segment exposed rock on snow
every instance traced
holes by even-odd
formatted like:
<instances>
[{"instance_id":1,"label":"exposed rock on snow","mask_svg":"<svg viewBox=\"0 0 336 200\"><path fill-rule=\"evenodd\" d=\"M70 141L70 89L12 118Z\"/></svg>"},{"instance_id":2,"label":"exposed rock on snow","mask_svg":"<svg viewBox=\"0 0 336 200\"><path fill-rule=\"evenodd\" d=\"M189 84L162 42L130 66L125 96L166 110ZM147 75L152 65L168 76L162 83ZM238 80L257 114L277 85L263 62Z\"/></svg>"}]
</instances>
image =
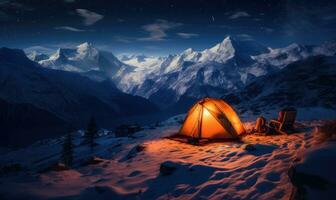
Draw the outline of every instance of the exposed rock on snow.
<instances>
[{"instance_id":1,"label":"exposed rock on snow","mask_svg":"<svg viewBox=\"0 0 336 200\"><path fill-rule=\"evenodd\" d=\"M255 151L256 149L256 147L255 146L251 144L248 144L244 146L244 150L251 152L251 151Z\"/></svg>"},{"instance_id":2,"label":"exposed rock on snow","mask_svg":"<svg viewBox=\"0 0 336 200\"><path fill-rule=\"evenodd\" d=\"M57 163L52 165L51 167L46 170L47 171L63 171L71 169L65 165L65 164L57 162Z\"/></svg>"},{"instance_id":3,"label":"exposed rock on snow","mask_svg":"<svg viewBox=\"0 0 336 200\"><path fill-rule=\"evenodd\" d=\"M84 165L94 165L104 162L104 160L96 156L92 156Z\"/></svg>"},{"instance_id":4,"label":"exposed rock on snow","mask_svg":"<svg viewBox=\"0 0 336 200\"><path fill-rule=\"evenodd\" d=\"M132 148L126 156L119 161L121 162L126 161L133 158L140 152L144 151L146 147L142 144L139 144Z\"/></svg>"},{"instance_id":5,"label":"exposed rock on snow","mask_svg":"<svg viewBox=\"0 0 336 200\"><path fill-rule=\"evenodd\" d=\"M296 187L295 193L292 195L297 198L301 196L301 199L328 199L331 197L336 195L335 191L336 181L336 175L334 172L336 165L336 159L334 158L335 152L336 154L335 142L328 142L327 144L323 144L320 146L315 147L307 151L303 157L303 161L292 168L289 173L292 182Z\"/></svg>"},{"instance_id":6,"label":"exposed rock on snow","mask_svg":"<svg viewBox=\"0 0 336 200\"><path fill-rule=\"evenodd\" d=\"M273 73L257 78L252 82L243 87L244 88L225 95L221 97L232 105L242 113L249 111L253 111L255 116L266 111L279 110L285 107L292 106L298 108L310 108L312 112L308 113L309 109L298 110L299 117L305 117L314 116L318 119L323 117L319 115L324 113L325 117L328 116L332 119L336 117L336 112L331 111L335 109L336 89L335 85L336 79L336 57L334 56L329 57L325 56L318 56L314 57L310 57L304 60L295 62L289 65L277 73Z\"/></svg>"},{"instance_id":7,"label":"exposed rock on snow","mask_svg":"<svg viewBox=\"0 0 336 200\"><path fill-rule=\"evenodd\" d=\"M160 173L161 175L166 176L170 175L178 168L178 164L170 161L167 161L160 164Z\"/></svg>"}]
</instances>

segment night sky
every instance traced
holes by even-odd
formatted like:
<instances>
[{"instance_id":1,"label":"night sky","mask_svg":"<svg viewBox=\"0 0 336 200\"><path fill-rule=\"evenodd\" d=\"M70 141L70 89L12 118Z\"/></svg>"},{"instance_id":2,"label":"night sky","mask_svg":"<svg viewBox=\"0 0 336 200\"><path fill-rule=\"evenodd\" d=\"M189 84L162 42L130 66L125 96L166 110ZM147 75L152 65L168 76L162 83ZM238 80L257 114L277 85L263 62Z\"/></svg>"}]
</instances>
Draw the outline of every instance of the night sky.
<instances>
[{"instance_id":1,"label":"night sky","mask_svg":"<svg viewBox=\"0 0 336 200\"><path fill-rule=\"evenodd\" d=\"M36 49L47 51L61 47L71 47L85 41L90 42L99 48L112 51L116 54L125 53L141 53L157 55L165 55L169 53L177 53L189 47L199 50L209 47L223 40L225 36L230 35L243 40L255 40L263 44L273 47L282 47L294 42L305 44L318 44L322 42L335 39L336 29L336 1L298 0L291 1L287 0L223 0L219 1L203 0L109 0L58 0L29 0L24 1L6 0L0 0L0 46L28 49Z\"/></svg>"}]
</instances>

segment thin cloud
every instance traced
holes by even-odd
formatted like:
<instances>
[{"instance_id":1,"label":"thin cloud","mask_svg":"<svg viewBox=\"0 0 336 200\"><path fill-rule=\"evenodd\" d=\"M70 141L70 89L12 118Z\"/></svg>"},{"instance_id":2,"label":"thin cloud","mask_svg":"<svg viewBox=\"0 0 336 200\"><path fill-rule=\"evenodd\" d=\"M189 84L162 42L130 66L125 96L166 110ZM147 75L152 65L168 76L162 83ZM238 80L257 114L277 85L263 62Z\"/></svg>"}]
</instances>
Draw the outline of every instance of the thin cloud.
<instances>
[{"instance_id":1,"label":"thin cloud","mask_svg":"<svg viewBox=\"0 0 336 200\"><path fill-rule=\"evenodd\" d=\"M200 34L192 33L187 33L181 32L176 34L182 38L187 39L195 37L198 37L199 35Z\"/></svg>"},{"instance_id":2,"label":"thin cloud","mask_svg":"<svg viewBox=\"0 0 336 200\"><path fill-rule=\"evenodd\" d=\"M229 19L237 19L243 17L248 17L251 15L244 11L239 11L235 13L230 16L229 15Z\"/></svg>"},{"instance_id":3,"label":"thin cloud","mask_svg":"<svg viewBox=\"0 0 336 200\"><path fill-rule=\"evenodd\" d=\"M238 34L237 36L240 40L247 41L253 41L254 40L252 36L247 34Z\"/></svg>"},{"instance_id":4,"label":"thin cloud","mask_svg":"<svg viewBox=\"0 0 336 200\"><path fill-rule=\"evenodd\" d=\"M131 42L133 38L129 37L121 36L114 36L113 39L118 42L125 43L131 43Z\"/></svg>"},{"instance_id":5,"label":"thin cloud","mask_svg":"<svg viewBox=\"0 0 336 200\"><path fill-rule=\"evenodd\" d=\"M148 33L149 35L148 37L138 38L138 40L143 41L161 41L166 40L167 35L167 31L178 27L183 25L182 23L172 22L167 21L167 20L158 19L154 22L156 23L149 24L142 26L142 29Z\"/></svg>"},{"instance_id":6,"label":"thin cloud","mask_svg":"<svg viewBox=\"0 0 336 200\"><path fill-rule=\"evenodd\" d=\"M59 43L50 45L51 47L58 48L74 48L78 46L78 45L82 43L70 42L62 42L64 43Z\"/></svg>"},{"instance_id":7,"label":"thin cloud","mask_svg":"<svg viewBox=\"0 0 336 200\"><path fill-rule=\"evenodd\" d=\"M104 18L104 16L100 14L90 11L86 9L76 9L77 14L83 18L83 22L85 24L83 25L90 26L94 24L100 20Z\"/></svg>"},{"instance_id":8,"label":"thin cloud","mask_svg":"<svg viewBox=\"0 0 336 200\"><path fill-rule=\"evenodd\" d=\"M74 27L66 26L58 26L60 27L56 27L53 29L59 30L63 30L75 32L84 32L88 30L79 29Z\"/></svg>"},{"instance_id":9,"label":"thin cloud","mask_svg":"<svg viewBox=\"0 0 336 200\"><path fill-rule=\"evenodd\" d=\"M46 54L50 54L54 52L55 50L55 49L43 46L31 46L29 47L24 49L25 52L29 54L30 53L34 52Z\"/></svg>"}]
</instances>

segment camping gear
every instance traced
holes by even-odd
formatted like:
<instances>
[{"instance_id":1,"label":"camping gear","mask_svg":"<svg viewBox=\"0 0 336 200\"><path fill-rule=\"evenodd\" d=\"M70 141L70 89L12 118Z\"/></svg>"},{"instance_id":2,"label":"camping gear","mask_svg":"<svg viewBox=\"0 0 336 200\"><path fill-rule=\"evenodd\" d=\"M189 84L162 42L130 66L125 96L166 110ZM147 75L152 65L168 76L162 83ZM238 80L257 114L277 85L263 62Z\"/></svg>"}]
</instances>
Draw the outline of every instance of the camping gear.
<instances>
[{"instance_id":1,"label":"camping gear","mask_svg":"<svg viewBox=\"0 0 336 200\"><path fill-rule=\"evenodd\" d=\"M238 139L241 134L245 133L244 127L235 111L227 103L220 99L212 98L204 98L191 107L185 118L183 125L179 131L178 135L187 137L195 139Z\"/></svg>"},{"instance_id":2,"label":"camping gear","mask_svg":"<svg viewBox=\"0 0 336 200\"><path fill-rule=\"evenodd\" d=\"M265 133L267 131L266 120L264 117L261 116L257 118L256 123L254 130L254 132L261 133Z\"/></svg>"},{"instance_id":3,"label":"camping gear","mask_svg":"<svg viewBox=\"0 0 336 200\"><path fill-rule=\"evenodd\" d=\"M285 108L279 112L278 120L270 120L269 127L277 132L281 133L282 134L287 134L288 132L293 130L297 112L295 108Z\"/></svg>"}]
</instances>

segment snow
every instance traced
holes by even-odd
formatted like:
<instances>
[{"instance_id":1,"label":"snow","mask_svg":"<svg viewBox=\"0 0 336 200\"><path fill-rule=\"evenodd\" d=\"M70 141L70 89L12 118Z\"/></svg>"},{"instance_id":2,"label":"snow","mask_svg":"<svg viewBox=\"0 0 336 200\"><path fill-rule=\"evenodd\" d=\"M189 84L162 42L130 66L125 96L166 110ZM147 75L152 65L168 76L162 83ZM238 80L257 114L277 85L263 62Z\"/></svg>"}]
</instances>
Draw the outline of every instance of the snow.
<instances>
[{"instance_id":1,"label":"snow","mask_svg":"<svg viewBox=\"0 0 336 200\"><path fill-rule=\"evenodd\" d=\"M89 42L85 42L73 48L59 48L56 52L45 58L40 60L34 60L44 67L57 70L70 71L72 72L83 73L91 71L101 71L105 73L107 77L111 77L111 73L119 69L124 64L119 61L112 53L101 51L96 48Z\"/></svg>"},{"instance_id":2,"label":"snow","mask_svg":"<svg viewBox=\"0 0 336 200\"><path fill-rule=\"evenodd\" d=\"M336 151L336 147L335 142L329 142L317 147L307 152L307 156L303 162L297 166L296 165L296 170L301 173L304 173L317 176L325 180L330 185L335 185L336 175L335 173L331 173L330 171L335 169L336 165L336 161L333 155L335 155ZM329 188L325 190L320 190L312 189L308 187L307 199L327 199L335 195L334 188Z\"/></svg>"},{"instance_id":3,"label":"snow","mask_svg":"<svg viewBox=\"0 0 336 200\"><path fill-rule=\"evenodd\" d=\"M281 68L283 68L287 66L287 65L296 61L304 59L310 56L322 55L331 56L335 54L335 43L329 43L323 44L319 46L308 46L300 45L296 43L293 43L286 47L282 48L272 49L270 47L270 52L254 56L252 56L252 58L260 63L265 64L267 64Z\"/></svg>"},{"instance_id":4,"label":"snow","mask_svg":"<svg viewBox=\"0 0 336 200\"><path fill-rule=\"evenodd\" d=\"M172 97L170 101L172 105L178 101L183 96L187 96L193 98L198 98L210 95L216 97L221 97L228 91L242 88L254 78L269 74L283 68L296 61L302 60L314 55L325 55L330 56L335 54L335 43L327 43L317 46L301 45L295 43L283 48L274 49L265 47L254 41L241 41L228 36L221 42L210 48L200 51L196 51L190 48L177 55L171 55L164 59L153 67L152 63L148 61L139 62L139 57L121 57L128 64L137 66L132 70L128 71L121 69L115 77L117 87L123 91L129 93L147 98L156 97L154 98L165 97L166 91L170 91ZM161 103L153 101L159 105Z\"/></svg>"},{"instance_id":5,"label":"snow","mask_svg":"<svg viewBox=\"0 0 336 200\"><path fill-rule=\"evenodd\" d=\"M182 54L183 57L185 61L196 62L199 60L200 54L200 53L195 51L191 48L189 48L185 50Z\"/></svg>"},{"instance_id":6,"label":"snow","mask_svg":"<svg viewBox=\"0 0 336 200\"><path fill-rule=\"evenodd\" d=\"M61 147L61 139L48 140L23 149L10 152L0 156L1 163L21 163L24 169L21 173L4 175L0 178L1 186L0 193L3 197L12 199L26 197L42 199L54 198L99 199L288 199L293 188L287 173L290 167L300 159L304 153L315 147L314 127L324 122L318 121L300 122L300 129L305 131L296 134L271 136L251 135L245 136L242 143L237 142L213 143L202 146L195 146L167 139L161 138L177 132L184 115L180 115L171 118L153 129L147 127L142 131L135 134L133 138L117 138L109 134L103 134L97 140L98 145L95 149L95 155L103 159L103 162L96 165L81 165L92 155L86 145L80 145L82 137L80 132L75 135L75 168L67 171L38 173L38 171L59 160ZM162 163L168 164L176 169L169 175L161 175L159 169ZM257 149L253 151L245 151L246 144L252 144ZM244 122L246 129L253 127L253 122ZM135 150L140 144L144 150Z\"/></svg>"},{"instance_id":7,"label":"snow","mask_svg":"<svg viewBox=\"0 0 336 200\"><path fill-rule=\"evenodd\" d=\"M124 55L123 57L120 57L121 61L129 65L137 67L135 69L135 71L139 71L146 70L152 71L160 67L165 58L163 57L159 57L140 55L136 55L128 56Z\"/></svg>"},{"instance_id":8,"label":"snow","mask_svg":"<svg viewBox=\"0 0 336 200\"><path fill-rule=\"evenodd\" d=\"M199 60L201 62L214 61L222 63L224 63L235 55L235 48L233 47L232 40L230 37L226 37L222 42L209 49L204 49L206 50L202 51L202 54Z\"/></svg>"},{"instance_id":9,"label":"snow","mask_svg":"<svg viewBox=\"0 0 336 200\"><path fill-rule=\"evenodd\" d=\"M159 72L161 64L164 62L165 58L163 57L150 57L143 55L132 55L130 56L124 55L118 57L123 63L127 64L119 69L114 76L115 80L117 80L119 89L125 92L130 93L135 89L133 88L140 85L148 78L154 76Z\"/></svg>"}]
</instances>

